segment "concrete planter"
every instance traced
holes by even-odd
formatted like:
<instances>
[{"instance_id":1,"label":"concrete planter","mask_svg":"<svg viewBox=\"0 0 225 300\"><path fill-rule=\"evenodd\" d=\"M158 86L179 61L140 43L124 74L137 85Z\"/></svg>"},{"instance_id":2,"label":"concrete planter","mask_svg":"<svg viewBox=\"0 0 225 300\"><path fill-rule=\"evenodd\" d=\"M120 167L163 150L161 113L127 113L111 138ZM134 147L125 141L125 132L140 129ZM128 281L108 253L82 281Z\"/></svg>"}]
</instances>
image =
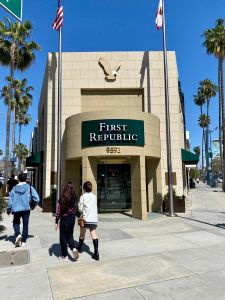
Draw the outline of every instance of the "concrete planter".
<instances>
[{"instance_id":1,"label":"concrete planter","mask_svg":"<svg viewBox=\"0 0 225 300\"><path fill-rule=\"evenodd\" d=\"M47 198L45 198L42 205L43 212L54 213L56 212L56 205L55 201L54 201L49 197Z\"/></svg>"},{"instance_id":2,"label":"concrete planter","mask_svg":"<svg viewBox=\"0 0 225 300\"><path fill-rule=\"evenodd\" d=\"M174 199L174 212L177 213L185 213L185 197L183 196L175 196ZM169 201L168 199L164 199L163 203L162 204L162 211L165 212L169 212Z\"/></svg>"}]
</instances>

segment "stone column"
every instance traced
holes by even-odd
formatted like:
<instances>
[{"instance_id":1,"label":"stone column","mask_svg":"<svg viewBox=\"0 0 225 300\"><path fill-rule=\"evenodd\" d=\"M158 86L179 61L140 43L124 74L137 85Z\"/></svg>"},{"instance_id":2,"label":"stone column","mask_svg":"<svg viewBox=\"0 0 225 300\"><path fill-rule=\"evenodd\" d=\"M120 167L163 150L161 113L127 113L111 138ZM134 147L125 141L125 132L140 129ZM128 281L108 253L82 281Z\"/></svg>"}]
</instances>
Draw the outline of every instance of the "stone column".
<instances>
[{"instance_id":1,"label":"stone column","mask_svg":"<svg viewBox=\"0 0 225 300\"><path fill-rule=\"evenodd\" d=\"M92 183L93 187L93 192L97 197L97 159L95 158L84 156L82 158L82 187L84 182L89 181Z\"/></svg>"},{"instance_id":2,"label":"stone column","mask_svg":"<svg viewBox=\"0 0 225 300\"><path fill-rule=\"evenodd\" d=\"M81 184L80 178L81 174L80 173L80 164L81 164L80 160L70 160L65 162L65 170L63 173L63 185L70 181L74 184L75 190L77 196L81 196L80 195L82 191L80 187L80 182Z\"/></svg>"},{"instance_id":3,"label":"stone column","mask_svg":"<svg viewBox=\"0 0 225 300\"><path fill-rule=\"evenodd\" d=\"M146 163L147 185L148 191L149 211L152 212L159 212L161 211L162 203L162 195L161 174L161 167L160 160L156 159L147 159Z\"/></svg>"},{"instance_id":4,"label":"stone column","mask_svg":"<svg viewBox=\"0 0 225 300\"><path fill-rule=\"evenodd\" d=\"M145 163L145 156L141 156L132 159L131 170L131 187L132 209L132 217L143 220L147 219L147 215L146 194L146 184Z\"/></svg>"}]
</instances>

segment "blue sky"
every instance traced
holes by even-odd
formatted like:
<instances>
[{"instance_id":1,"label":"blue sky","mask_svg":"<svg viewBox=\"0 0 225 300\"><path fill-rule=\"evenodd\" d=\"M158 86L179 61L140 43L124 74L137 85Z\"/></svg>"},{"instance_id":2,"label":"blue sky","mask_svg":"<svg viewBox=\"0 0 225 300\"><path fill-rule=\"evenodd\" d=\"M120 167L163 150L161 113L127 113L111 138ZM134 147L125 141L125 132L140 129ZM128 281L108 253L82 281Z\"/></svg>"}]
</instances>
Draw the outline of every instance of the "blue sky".
<instances>
[{"instance_id":1,"label":"blue sky","mask_svg":"<svg viewBox=\"0 0 225 300\"><path fill-rule=\"evenodd\" d=\"M63 51L123 51L162 50L162 34L155 29L155 16L159 0L63 0L64 10L63 43ZM214 1L210 0L199 1L193 0L186 1L176 0L171 1L165 0L167 36L167 50L176 50L179 75L185 97L187 128L190 132L191 148L201 144L201 131L197 124L200 109L193 104L193 96L196 92L200 80L207 78L217 83L217 61L212 57L206 55L206 51L202 46L203 40L201 35L205 29L214 27L216 19L225 17L225 0ZM51 26L56 14L57 0L32 1L24 0L23 20L30 20L34 26L33 39L41 45L41 51L36 54L36 59L31 68L22 74L17 72L16 78L27 78L29 84L35 87L33 104L30 110L33 119L31 123L22 133L22 142L28 144L32 130L37 118L37 109L46 61L48 52L57 51L57 33L52 30ZM0 140L0 148L5 150L5 134L6 110L1 100L0 105L1 131ZM218 96L211 100L210 114L212 123L210 128L216 128L218 120ZM10 73L8 69L0 67L0 89L4 84L4 77ZM0 7L0 20L4 16L11 16ZM215 131L211 136L215 138L219 135Z\"/></svg>"}]
</instances>

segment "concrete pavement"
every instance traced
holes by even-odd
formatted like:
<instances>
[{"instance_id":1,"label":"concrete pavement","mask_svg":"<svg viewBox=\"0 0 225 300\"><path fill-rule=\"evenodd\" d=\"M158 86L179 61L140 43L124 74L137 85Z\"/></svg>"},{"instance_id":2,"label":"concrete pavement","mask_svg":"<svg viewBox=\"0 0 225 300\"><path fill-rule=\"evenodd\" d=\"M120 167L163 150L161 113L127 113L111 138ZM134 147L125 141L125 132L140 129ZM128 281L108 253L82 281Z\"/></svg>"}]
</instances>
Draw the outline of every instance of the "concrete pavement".
<instances>
[{"instance_id":1,"label":"concrete pavement","mask_svg":"<svg viewBox=\"0 0 225 300\"><path fill-rule=\"evenodd\" d=\"M51 214L44 214L38 209L32 212L30 226L30 237L25 248L14 248L12 241L13 232L11 222L13 218L3 214L3 224L6 228L0 237L0 252L21 251L27 249L29 256L29 263L25 265L4 267L0 268L0 283L1 299L41 299L45 300L52 299L94 299L154 299L185 299L211 299L220 300L225 298L225 195L218 189L212 189L200 183L196 189L191 191L187 204L188 210L185 214L181 214L174 218L159 214L150 214L148 221L142 221L136 220L122 214L101 214L98 229L100 244L100 261L93 261L90 256L93 250L93 246L88 233L85 242L85 252L81 254L78 261L61 262L57 258L60 252L58 240L58 233L54 229L54 219ZM79 235L79 228L75 226L75 240Z\"/></svg>"}]
</instances>

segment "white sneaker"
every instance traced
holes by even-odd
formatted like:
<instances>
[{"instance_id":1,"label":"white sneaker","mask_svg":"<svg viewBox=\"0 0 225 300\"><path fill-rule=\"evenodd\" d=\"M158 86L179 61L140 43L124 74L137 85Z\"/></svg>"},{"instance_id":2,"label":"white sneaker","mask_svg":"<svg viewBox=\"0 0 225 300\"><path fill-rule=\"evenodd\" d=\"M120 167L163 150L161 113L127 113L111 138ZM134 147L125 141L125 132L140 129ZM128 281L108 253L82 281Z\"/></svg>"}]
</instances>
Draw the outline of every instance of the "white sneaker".
<instances>
[{"instance_id":1,"label":"white sneaker","mask_svg":"<svg viewBox=\"0 0 225 300\"><path fill-rule=\"evenodd\" d=\"M68 262L68 256L64 257L63 256L59 256L58 258L61 262L62 261Z\"/></svg>"},{"instance_id":2,"label":"white sneaker","mask_svg":"<svg viewBox=\"0 0 225 300\"><path fill-rule=\"evenodd\" d=\"M73 252L72 250L73 254L74 260L77 260L79 257L79 253L77 249L75 248L73 248Z\"/></svg>"},{"instance_id":3,"label":"white sneaker","mask_svg":"<svg viewBox=\"0 0 225 300\"><path fill-rule=\"evenodd\" d=\"M22 242L21 246L24 247L26 246L26 243L24 242Z\"/></svg>"},{"instance_id":4,"label":"white sneaker","mask_svg":"<svg viewBox=\"0 0 225 300\"><path fill-rule=\"evenodd\" d=\"M15 247L19 247L21 245L22 237L20 233L16 238L15 245Z\"/></svg>"}]
</instances>

